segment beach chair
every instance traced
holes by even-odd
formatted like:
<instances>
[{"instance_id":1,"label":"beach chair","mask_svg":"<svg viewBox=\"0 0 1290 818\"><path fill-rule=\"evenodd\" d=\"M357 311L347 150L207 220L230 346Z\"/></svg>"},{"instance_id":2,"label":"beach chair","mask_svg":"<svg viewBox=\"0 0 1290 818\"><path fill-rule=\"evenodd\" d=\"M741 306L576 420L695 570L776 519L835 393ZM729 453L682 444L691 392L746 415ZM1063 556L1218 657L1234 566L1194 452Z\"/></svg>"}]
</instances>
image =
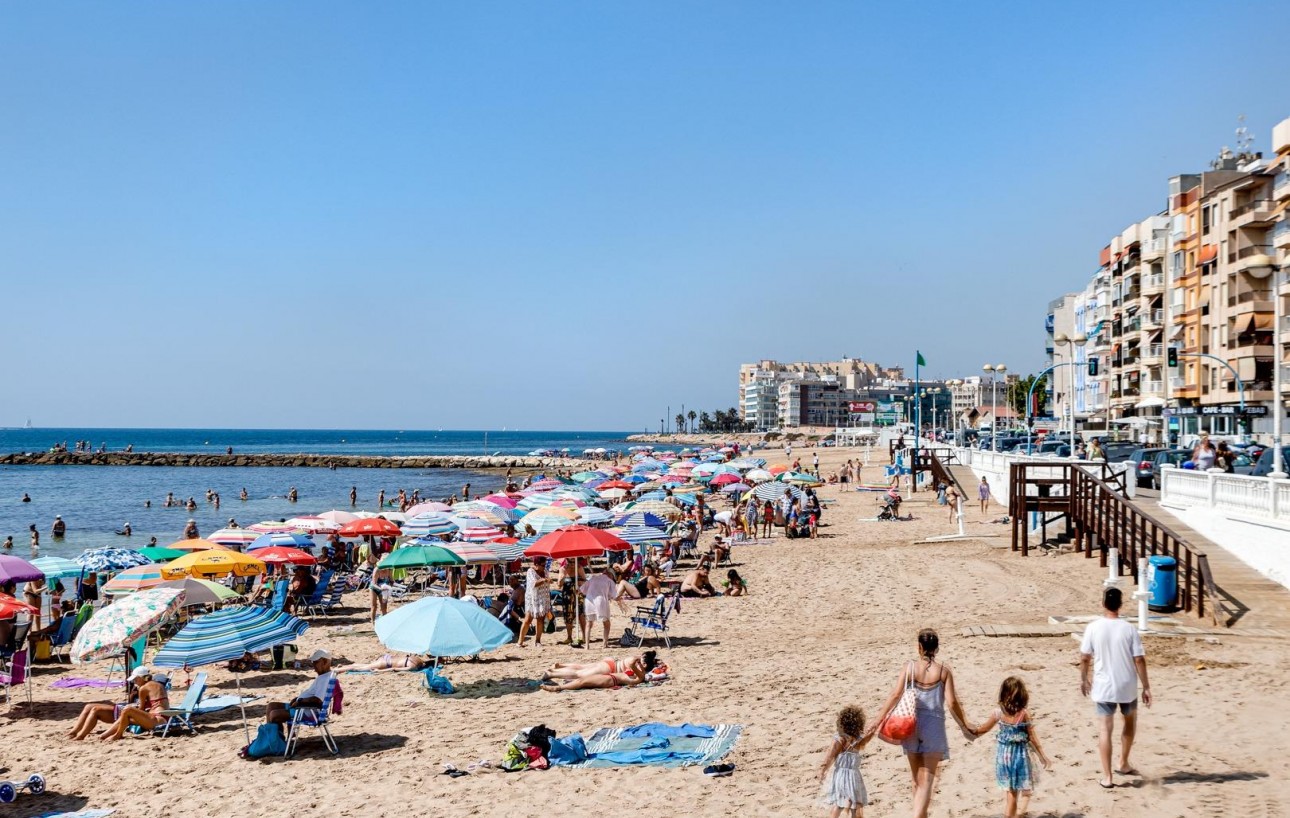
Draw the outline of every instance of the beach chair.
<instances>
[{"instance_id":1,"label":"beach chair","mask_svg":"<svg viewBox=\"0 0 1290 818\"><path fill-rule=\"evenodd\" d=\"M196 732L192 719L205 714L221 712L260 699L260 696L239 697L235 695L208 697L207 672L199 672L195 676L185 697L178 707L163 710L160 715L167 718L166 723L155 729L153 732L165 738L171 730L183 727L191 734Z\"/></svg>"},{"instance_id":2,"label":"beach chair","mask_svg":"<svg viewBox=\"0 0 1290 818\"><path fill-rule=\"evenodd\" d=\"M60 622L59 629L50 637L50 646L51 652L55 659L61 662L67 659L70 649L75 622L75 616L65 615Z\"/></svg>"},{"instance_id":3,"label":"beach chair","mask_svg":"<svg viewBox=\"0 0 1290 818\"><path fill-rule=\"evenodd\" d=\"M289 586L289 579L278 579L273 582L273 591L267 605L272 610L279 611L283 610L285 605ZM264 605L264 601L256 604Z\"/></svg>"},{"instance_id":4,"label":"beach chair","mask_svg":"<svg viewBox=\"0 0 1290 818\"><path fill-rule=\"evenodd\" d=\"M318 609L324 614L329 614L334 610L341 607L342 599L344 593L346 589L346 583L342 582L333 581L332 586L325 599L319 604Z\"/></svg>"},{"instance_id":5,"label":"beach chair","mask_svg":"<svg viewBox=\"0 0 1290 818\"><path fill-rule=\"evenodd\" d=\"M306 615L320 612L322 604L329 594L333 572L325 570L320 577L315 590L308 598L301 601L300 605Z\"/></svg>"},{"instance_id":6,"label":"beach chair","mask_svg":"<svg viewBox=\"0 0 1290 818\"><path fill-rule=\"evenodd\" d=\"M680 594L679 590L669 595L660 595L650 607L638 607L636 614L631 617L632 624L644 630L654 631L656 635L662 638L668 648L672 648L668 634L668 623L671 616L679 607ZM642 633L641 638L642 645L645 637Z\"/></svg>"},{"instance_id":7,"label":"beach chair","mask_svg":"<svg viewBox=\"0 0 1290 818\"><path fill-rule=\"evenodd\" d=\"M4 688L8 708L11 712L13 704L13 689L16 685L25 688L27 702L29 706L33 704L32 693L32 680L29 672L30 656L30 651L24 647L13 654L7 668L0 672L0 683Z\"/></svg>"},{"instance_id":8,"label":"beach chair","mask_svg":"<svg viewBox=\"0 0 1290 818\"><path fill-rule=\"evenodd\" d=\"M320 708L297 708L292 711L292 718L288 730L284 758L290 758L298 745L300 727L310 727L319 730L325 745L331 754L339 754L338 746L329 729L330 711L337 681L334 676L328 686Z\"/></svg>"}]
</instances>

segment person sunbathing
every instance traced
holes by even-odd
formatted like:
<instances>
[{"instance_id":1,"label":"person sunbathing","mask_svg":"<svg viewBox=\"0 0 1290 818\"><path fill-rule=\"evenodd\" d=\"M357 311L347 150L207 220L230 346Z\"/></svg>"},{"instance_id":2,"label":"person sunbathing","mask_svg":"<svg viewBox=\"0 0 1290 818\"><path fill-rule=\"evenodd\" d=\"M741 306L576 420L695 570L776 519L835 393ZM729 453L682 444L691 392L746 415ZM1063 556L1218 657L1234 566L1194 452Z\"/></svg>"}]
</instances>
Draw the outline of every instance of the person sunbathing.
<instances>
[{"instance_id":1,"label":"person sunbathing","mask_svg":"<svg viewBox=\"0 0 1290 818\"><path fill-rule=\"evenodd\" d=\"M98 724L110 724L114 722L118 705L107 702L85 704L72 730L68 732L67 737L72 740L83 740L93 731ZM123 706L137 702L141 686L151 680L152 674L150 668L141 665L136 667L126 681L126 700Z\"/></svg>"},{"instance_id":2,"label":"person sunbathing","mask_svg":"<svg viewBox=\"0 0 1290 818\"><path fill-rule=\"evenodd\" d=\"M642 654L624 657L620 659L608 658L595 662L581 663L556 663L543 674L543 681L575 679L601 675L610 675L618 673L625 673L642 678L657 665L657 655L655 651L647 651Z\"/></svg>"},{"instance_id":3,"label":"person sunbathing","mask_svg":"<svg viewBox=\"0 0 1290 818\"><path fill-rule=\"evenodd\" d=\"M548 692L562 692L570 690L591 689L608 689L635 686L640 684L645 680L629 673L613 673L609 674L599 674L578 678L557 680L551 683L541 685L541 689Z\"/></svg>"},{"instance_id":4,"label":"person sunbathing","mask_svg":"<svg viewBox=\"0 0 1290 818\"><path fill-rule=\"evenodd\" d=\"M410 654L396 654L386 653L372 662L367 664L355 665L342 671L343 673L358 672L418 671L422 670L432 665L433 661L425 656Z\"/></svg>"},{"instance_id":5,"label":"person sunbathing","mask_svg":"<svg viewBox=\"0 0 1290 818\"><path fill-rule=\"evenodd\" d=\"M143 732L148 733L165 723L166 718L160 714L170 706L166 686L169 680L164 674L156 673L151 679L140 687L139 704L126 706L112 725L100 738L101 741L115 741L121 739L126 731L133 726L141 728Z\"/></svg>"}]
</instances>

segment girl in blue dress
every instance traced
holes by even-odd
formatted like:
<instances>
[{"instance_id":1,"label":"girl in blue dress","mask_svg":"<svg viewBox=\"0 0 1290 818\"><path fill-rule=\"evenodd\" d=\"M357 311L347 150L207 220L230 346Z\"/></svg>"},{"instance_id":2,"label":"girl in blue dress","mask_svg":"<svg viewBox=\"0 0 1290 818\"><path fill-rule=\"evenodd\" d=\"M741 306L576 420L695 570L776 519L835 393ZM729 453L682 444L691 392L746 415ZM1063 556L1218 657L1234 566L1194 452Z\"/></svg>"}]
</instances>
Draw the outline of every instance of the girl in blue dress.
<instances>
[{"instance_id":1,"label":"girl in blue dress","mask_svg":"<svg viewBox=\"0 0 1290 818\"><path fill-rule=\"evenodd\" d=\"M1015 818L1019 813L1025 813L1038 773L1031 755L1032 751L1046 770L1051 771L1053 765L1043 751L1028 710L1028 691L1020 678L1014 676L1006 678L1001 686L998 700L999 706L984 723L971 730L977 736L985 735L997 724L999 729L995 767L996 781L999 788L1005 791L1005 818Z\"/></svg>"}]
</instances>

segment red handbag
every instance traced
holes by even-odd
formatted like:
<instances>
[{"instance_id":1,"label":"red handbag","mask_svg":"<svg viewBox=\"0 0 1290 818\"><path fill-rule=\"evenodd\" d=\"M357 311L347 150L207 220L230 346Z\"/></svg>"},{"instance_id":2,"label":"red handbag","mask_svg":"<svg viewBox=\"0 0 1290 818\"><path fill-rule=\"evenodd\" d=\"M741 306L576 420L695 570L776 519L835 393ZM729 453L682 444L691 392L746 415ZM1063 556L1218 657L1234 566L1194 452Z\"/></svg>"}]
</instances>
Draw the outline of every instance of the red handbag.
<instances>
[{"instance_id":1,"label":"red handbag","mask_svg":"<svg viewBox=\"0 0 1290 818\"><path fill-rule=\"evenodd\" d=\"M892 744L900 744L915 734L917 725L916 704L916 695L914 684L913 669L911 665L906 671L906 685L900 699L880 725L877 735L883 740Z\"/></svg>"}]
</instances>

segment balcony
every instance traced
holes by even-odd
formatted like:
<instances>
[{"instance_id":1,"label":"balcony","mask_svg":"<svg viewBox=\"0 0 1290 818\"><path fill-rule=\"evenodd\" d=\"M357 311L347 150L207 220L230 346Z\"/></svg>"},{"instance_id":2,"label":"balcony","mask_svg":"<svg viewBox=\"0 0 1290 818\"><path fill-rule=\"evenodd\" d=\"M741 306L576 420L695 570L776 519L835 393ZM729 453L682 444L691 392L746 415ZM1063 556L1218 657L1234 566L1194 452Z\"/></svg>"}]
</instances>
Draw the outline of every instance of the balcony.
<instances>
[{"instance_id":1,"label":"balcony","mask_svg":"<svg viewBox=\"0 0 1290 818\"><path fill-rule=\"evenodd\" d=\"M1166 241L1162 238L1157 238L1146 241L1141 244L1142 259L1148 261L1163 258L1166 248Z\"/></svg>"},{"instance_id":2,"label":"balcony","mask_svg":"<svg viewBox=\"0 0 1290 818\"><path fill-rule=\"evenodd\" d=\"M1153 381L1144 381L1142 387L1143 393L1149 395L1158 395L1163 394L1164 388L1164 382L1159 380Z\"/></svg>"},{"instance_id":3,"label":"balcony","mask_svg":"<svg viewBox=\"0 0 1290 818\"><path fill-rule=\"evenodd\" d=\"M1290 174L1284 171L1277 174L1273 183L1273 198L1278 201L1286 199L1290 199Z\"/></svg>"},{"instance_id":4,"label":"balcony","mask_svg":"<svg viewBox=\"0 0 1290 818\"><path fill-rule=\"evenodd\" d=\"M1236 228L1269 225L1274 218L1275 208L1275 202L1265 199L1258 199L1231 210L1229 216L1230 226Z\"/></svg>"},{"instance_id":5,"label":"balcony","mask_svg":"<svg viewBox=\"0 0 1290 818\"><path fill-rule=\"evenodd\" d=\"M1150 344L1144 348L1142 357L1144 362L1157 361L1163 356L1163 344Z\"/></svg>"},{"instance_id":6,"label":"balcony","mask_svg":"<svg viewBox=\"0 0 1290 818\"><path fill-rule=\"evenodd\" d=\"M1228 297L1227 302L1229 317L1252 312L1272 312L1274 308L1272 300L1273 294L1271 290L1247 290Z\"/></svg>"},{"instance_id":7,"label":"balcony","mask_svg":"<svg viewBox=\"0 0 1290 818\"><path fill-rule=\"evenodd\" d=\"M1237 251L1234 259L1229 253L1229 261L1233 261L1237 270L1243 272L1266 265L1264 259L1272 256L1275 251L1271 245L1260 244L1244 247Z\"/></svg>"},{"instance_id":8,"label":"balcony","mask_svg":"<svg viewBox=\"0 0 1290 818\"><path fill-rule=\"evenodd\" d=\"M1165 282L1163 273L1144 276L1142 282L1142 293L1149 295L1157 294L1163 291Z\"/></svg>"},{"instance_id":9,"label":"balcony","mask_svg":"<svg viewBox=\"0 0 1290 818\"><path fill-rule=\"evenodd\" d=\"M1277 224L1277 225L1271 232L1269 237L1273 246L1279 248L1290 247L1290 217L1287 217Z\"/></svg>"},{"instance_id":10,"label":"balcony","mask_svg":"<svg viewBox=\"0 0 1290 818\"><path fill-rule=\"evenodd\" d=\"M1142 319L1144 328L1155 328L1161 326L1164 321L1164 309L1154 309L1143 314Z\"/></svg>"},{"instance_id":11,"label":"balcony","mask_svg":"<svg viewBox=\"0 0 1290 818\"><path fill-rule=\"evenodd\" d=\"M1122 332L1125 334L1135 333L1141 330L1142 326L1142 320L1141 316L1134 316L1134 317L1124 322L1122 326Z\"/></svg>"}]
</instances>

